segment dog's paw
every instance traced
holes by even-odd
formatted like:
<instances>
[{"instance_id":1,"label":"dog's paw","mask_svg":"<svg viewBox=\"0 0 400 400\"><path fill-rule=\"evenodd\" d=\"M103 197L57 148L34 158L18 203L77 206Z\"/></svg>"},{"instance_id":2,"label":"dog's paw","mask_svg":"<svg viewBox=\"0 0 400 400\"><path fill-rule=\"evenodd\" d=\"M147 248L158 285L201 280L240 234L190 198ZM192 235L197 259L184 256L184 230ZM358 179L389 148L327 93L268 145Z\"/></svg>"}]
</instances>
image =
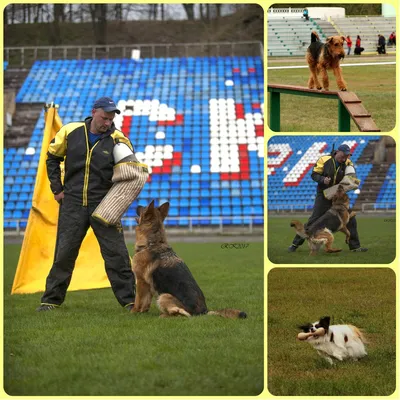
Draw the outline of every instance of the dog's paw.
<instances>
[{"instance_id":1,"label":"dog's paw","mask_svg":"<svg viewBox=\"0 0 400 400\"><path fill-rule=\"evenodd\" d=\"M322 88L323 87L319 86L318 85L317 90L322 90Z\"/></svg>"},{"instance_id":2,"label":"dog's paw","mask_svg":"<svg viewBox=\"0 0 400 400\"><path fill-rule=\"evenodd\" d=\"M347 88L343 87L345 88L340 88L341 91L347 91Z\"/></svg>"}]
</instances>

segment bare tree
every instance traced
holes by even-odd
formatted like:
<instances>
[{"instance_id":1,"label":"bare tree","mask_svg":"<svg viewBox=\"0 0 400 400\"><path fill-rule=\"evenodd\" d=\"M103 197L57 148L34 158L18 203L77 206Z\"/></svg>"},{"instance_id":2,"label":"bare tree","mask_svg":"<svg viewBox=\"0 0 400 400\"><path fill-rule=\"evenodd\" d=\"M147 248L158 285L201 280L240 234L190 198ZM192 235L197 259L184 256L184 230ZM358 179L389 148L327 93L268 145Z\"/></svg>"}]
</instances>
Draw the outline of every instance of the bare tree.
<instances>
[{"instance_id":1,"label":"bare tree","mask_svg":"<svg viewBox=\"0 0 400 400\"><path fill-rule=\"evenodd\" d=\"M165 19L165 7L164 3L162 3L160 4L161 12L161 20L164 21Z\"/></svg>"},{"instance_id":2,"label":"bare tree","mask_svg":"<svg viewBox=\"0 0 400 400\"><path fill-rule=\"evenodd\" d=\"M42 6L43 6L42 4L38 4L36 8L36 11L34 19L34 23L38 23L40 20L40 14L42 11Z\"/></svg>"},{"instance_id":3,"label":"bare tree","mask_svg":"<svg viewBox=\"0 0 400 400\"><path fill-rule=\"evenodd\" d=\"M156 4L149 4L148 13L148 19L150 20L154 19L155 21L157 18L157 13L158 5Z\"/></svg>"},{"instance_id":4,"label":"bare tree","mask_svg":"<svg viewBox=\"0 0 400 400\"><path fill-rule=\"evenodd\" d=\"M220 4L215 4L216 12L216 16L217 18L221 17L221 9L222 5Z\"/></svg>"},{"instance_id":5,"label":"bare tree","mask_svg":"<svg viewBox=\"0 0 400 400\"><path fill-rule=\"evenodd\" d=\"M190 4L184 3L186 4L182 4L184 8L187 15L188 20L194 20L194 4Z\"/></svg>"},{"instance_id":6,"label":"bare tree","mask_svg":"<svg viewBox=\"0 0 400 400\"><path fill-rule=\"evenodd\" d=\"M60 26L60 22L65 21L64 4L57 3L55 4L54 5L54 15L53 30L53 34L51 38L50 39L54 45L60 45L62 41L61 34Z\"/></svg>"},{"instance_id":7,"label":"bare tree","mask_svg":"<svg viewBox=\"0 0 400 400\"><path fill-rule=\"evenodd\" d=\"M68 22L70 22L70 24L73 20L73 5L71 4L69 4L68 18Z\"/></svg>"},{"instance_id":8,"label":"bare tree","mask_svg":"<svg viewBox=\"0 0 400 400\"><path fill-rule=\"evenodd\" d=\"M122 20L122 4L115 4L115 18L118 20Z\"/></svg>"},{"instance_id":9,"label":"bare tree","mask_svg":"<svg viewBox=\"0 0 400 400\"><path fill-rule=\"evenodd\" d=\"M107 17L106 19L107 11L107 4L89 4L92 19L92 23L95 39L95 43L103 45L107 43Z\"/></svg>"}]
</instances>

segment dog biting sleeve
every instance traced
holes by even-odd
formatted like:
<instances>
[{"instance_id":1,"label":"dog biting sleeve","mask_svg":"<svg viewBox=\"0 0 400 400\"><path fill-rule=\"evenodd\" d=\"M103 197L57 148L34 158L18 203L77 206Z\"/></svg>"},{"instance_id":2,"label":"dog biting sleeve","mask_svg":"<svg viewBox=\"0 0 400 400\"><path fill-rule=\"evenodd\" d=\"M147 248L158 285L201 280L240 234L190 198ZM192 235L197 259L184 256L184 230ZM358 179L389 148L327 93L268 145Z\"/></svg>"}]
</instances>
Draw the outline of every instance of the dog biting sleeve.
<instances>
[{"instance_id":1,"label":"dog biting sleeve","mask_svg":"<svg viewBox=\"0 0 400 400\"><path fill-rule=\"evenodd\" d=\"M357 189L359 187L360 181L360 180L354 177L346 176L341 180L342 181L338 184L328 188L323 191L325 198L329 199L329 200L333 198L333 197L336 193L340 184L343 188L345 192L346 192Z\"/></svg>"}]
</instances>

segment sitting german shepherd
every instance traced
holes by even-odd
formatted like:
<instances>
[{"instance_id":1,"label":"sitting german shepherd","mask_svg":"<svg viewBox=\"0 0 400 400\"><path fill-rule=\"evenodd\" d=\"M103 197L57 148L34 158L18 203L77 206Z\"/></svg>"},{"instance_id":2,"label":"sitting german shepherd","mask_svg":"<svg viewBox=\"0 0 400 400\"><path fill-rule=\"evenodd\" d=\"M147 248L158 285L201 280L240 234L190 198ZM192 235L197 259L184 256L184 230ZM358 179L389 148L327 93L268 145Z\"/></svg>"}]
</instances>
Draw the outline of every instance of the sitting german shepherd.
<instances>
[{"instance_id":1,"label":"sitting german shepherd","mask_svg":"<svg viewBox=\"0 0 400 400\"><path fill-rule=\"evenodd\" d=\"M182 315L188 317L206 314L218 315L228 318L247 318L247 313L234 309L226 309L215 311L208 311L204 295L184 261L176 255L172 248L168 245L163 222L167 216L169 209L169 202L165 203L158 207L154 207L154 200L147 207L137 206L137 218L135 254L132 260L132 269L135 275L136 283L136 295L134 307L131 312L147 312L150 307L153 295L158 294L157 304L161 312L160 317L165 317Z\"/></svg>"},{"instance_id":2,"label":"sitting german shepherd","mask_svg":"<svg viewBox=\"0 0 400 400\"><path fill-rule=\"evenodd\" d=\"M340 252L341 250L332 247L334 239L333 233L340 231L346 234L345 242L348 243L350 238L350 233L347 228L348 220L357 214L354 212L349 212L350 201L348 196L345 192L343 186L339 185L336 193L332 199L332 206L328 211L309 226L304 229L304 225L299 220L293 220L290 225L295 228L297 234L303 238L307 239L310 250L310 255L316 255L323 244L325 244L326 252L331 253Z\"/></svg>"}]
</instances>

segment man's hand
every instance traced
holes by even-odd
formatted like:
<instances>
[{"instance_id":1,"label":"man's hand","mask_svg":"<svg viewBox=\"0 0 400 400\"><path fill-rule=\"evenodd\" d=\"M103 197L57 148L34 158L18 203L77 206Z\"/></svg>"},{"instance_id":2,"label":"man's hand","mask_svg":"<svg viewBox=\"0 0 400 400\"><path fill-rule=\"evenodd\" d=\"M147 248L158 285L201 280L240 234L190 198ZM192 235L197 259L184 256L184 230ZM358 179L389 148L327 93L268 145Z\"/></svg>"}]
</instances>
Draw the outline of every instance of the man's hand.
<instances>
[{"instance_id":1,"label":"man's hand","mask_svg":"<svg viewBox=\"0 0 400 400\"><path fill-rule=\"evenodd\" d=\"M329 177L325 177L323 182L325 185L329 185L329 184L331 180L331 178Z\"/></svg>"},{"instance_id":2,"label":"man's hand","mask_svg":"<svg viewBox=\"0 0 400 400\"><path fill-rule=\"evenodd\" d=\"M62 204L64 197L64 192L60 192L60 193L54 195L54 199L60 204Z\"/></svg>"}]
</instances>

